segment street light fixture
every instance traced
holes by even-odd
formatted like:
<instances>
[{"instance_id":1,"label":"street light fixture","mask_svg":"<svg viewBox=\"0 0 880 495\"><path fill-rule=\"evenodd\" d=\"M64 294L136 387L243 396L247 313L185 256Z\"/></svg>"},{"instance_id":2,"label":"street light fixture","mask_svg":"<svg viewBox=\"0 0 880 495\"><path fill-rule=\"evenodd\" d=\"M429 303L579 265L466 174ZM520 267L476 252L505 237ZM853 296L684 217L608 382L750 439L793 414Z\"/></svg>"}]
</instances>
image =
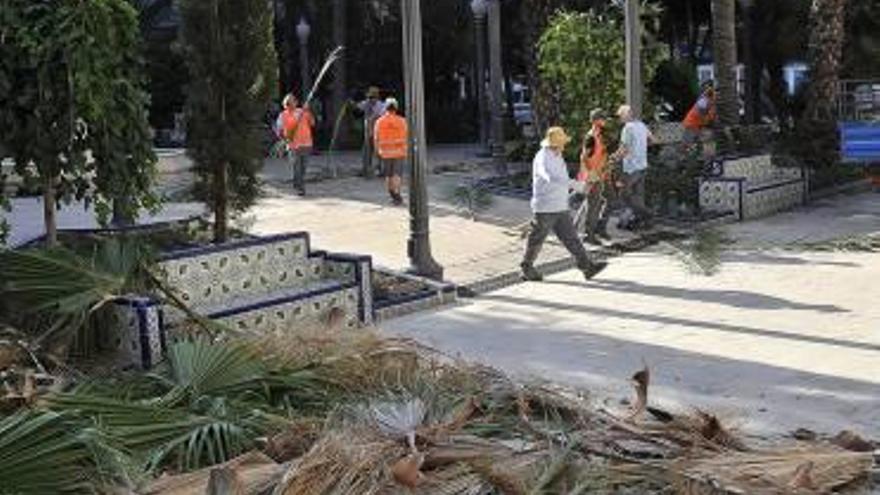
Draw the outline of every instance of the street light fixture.
<instances>
[{"instance_id":1,"label":"street light fixture","mask_svg":"<svg viewBox=\"0 0 880 495\"><path fill-rule=\"evenodd\" d=\"M305 95L311 86L309 66L308 46L308 42L311 32L311 28L305 17L301 17L296 27L296 34L299 40L299 49L301 76L302 91L302 98L305 99Z\"/></svg>"},{"instance_id":2,"label":"street light fixture","mask_svg":"<svg viewBox=\"0 0 880 495\"><path fill-rule=\"evenodd\" d=\"M407 247L412 273L437 280L442 280L443 268L432 258L429 231L429 213L427 185L427 162L424 105L424 81L422 55L422 21L420 5L421 0L401 0L403 36L403 63L406 100L406 115L410 132L409 140L410 188L410 236Z\"/></svg>"},{"instance_id":3,"label":"street light fixture","mask_svg":"<svg viewBox=\"0 0 880 495\"><path fill-rule=\"evenodd\" d=\"M478 110L480 154L486 156L491 156L491 151L489 147L489 134L487 118L488 113L485 86L486 62L486 18L489 6L487 0L472 0L470 5L474 16L476 47L476 72L474 81Z\"/></svg>"}]
</instances>

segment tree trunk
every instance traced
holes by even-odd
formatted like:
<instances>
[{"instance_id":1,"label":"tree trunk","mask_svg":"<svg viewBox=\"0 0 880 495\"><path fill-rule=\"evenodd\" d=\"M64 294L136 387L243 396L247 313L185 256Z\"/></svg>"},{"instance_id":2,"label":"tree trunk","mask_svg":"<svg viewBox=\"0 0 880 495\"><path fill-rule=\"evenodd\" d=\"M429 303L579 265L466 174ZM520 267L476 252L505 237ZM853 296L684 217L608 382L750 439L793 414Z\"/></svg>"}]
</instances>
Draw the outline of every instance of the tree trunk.
<instances>
[{"instance_id":1,"label":"tree trunk","mask_svg":"<svg viewBox=\"0 0 880 495\"><path fill-rule=\"evenodd\" d=\"M214 200L214 213L215 217L214 228L214 243L221 243L226 242L228 238L228 168L225 162L220 162L215 165L213 198Z\"/></svg>"},{"instance_id":2,"label":"tree trunk","mask_svg":"<svg viewBox=\"0 0 880 495\"><path fill-rule=\"evenodd\" d=\"M810 43L811 83L806 118L816 121L830 121L835 118L838 92L838 85L843 43L845 35L844 28L846 0L813 0L810 16L813 28L810 33Z\"/></svg>"},{"instance_id":3,"label":"tree trunk","mask_svg":"<svg viewBox=\"0 0 880 495\"><path fill-rule=\"evenodd\" d=\"M43 186L43 196L45 239L46 247L54 247L58 245L57 232L57 211L55 185L55 176L50 175L45 178Z\"/></svg>"},{"instance_id":4,"label":"tree trunk","mask_svg":"<svg viewBox=\"0 0 880 495\"><path fill-rule=\"evenodd\" d=\"M735 126L738 122L739 106L736 85L736 47L735 24L735 0L712 0L713 44L718 120L723 127Z\"/></svg>"},{"instance_id":5,"label":"tree trunk","mask_svg":"<svg viewBox=\"0 0 880 495\"><path fill-rule=\"evenodd\" d=\"M753 0L739 0L740 9L743 16L743 29L740 34L744 41L743 46L744 50L745 82L744 100L745 104L745 121L748 125L757 123L758 119L757 111L759 86L755 85L760 73L756 71L758 68L755 62L756 58L753 48L754 28L753 17Z\"/></svg>"}]
</instances>

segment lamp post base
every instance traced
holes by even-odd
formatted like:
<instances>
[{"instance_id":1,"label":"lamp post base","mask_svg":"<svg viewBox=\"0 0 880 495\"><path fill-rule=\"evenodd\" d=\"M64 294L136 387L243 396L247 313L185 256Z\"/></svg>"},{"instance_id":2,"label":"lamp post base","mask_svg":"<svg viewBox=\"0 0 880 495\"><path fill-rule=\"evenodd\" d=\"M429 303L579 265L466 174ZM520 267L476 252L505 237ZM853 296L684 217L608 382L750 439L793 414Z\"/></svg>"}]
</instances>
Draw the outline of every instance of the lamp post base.
<instances>
[{"instance_id":1,"label":"lamp post base","mask_svg":"<svg viewBox=\"0 0 880 495\"><path fill-rule=\"evenodd\" d=\"M433 259L430 250L428 238L419 239L415 238L409 238L407 247L410 261L410 267L407 271L407 273L439 281L443 281L443 267Z\"/></svg>"}]
</instances>

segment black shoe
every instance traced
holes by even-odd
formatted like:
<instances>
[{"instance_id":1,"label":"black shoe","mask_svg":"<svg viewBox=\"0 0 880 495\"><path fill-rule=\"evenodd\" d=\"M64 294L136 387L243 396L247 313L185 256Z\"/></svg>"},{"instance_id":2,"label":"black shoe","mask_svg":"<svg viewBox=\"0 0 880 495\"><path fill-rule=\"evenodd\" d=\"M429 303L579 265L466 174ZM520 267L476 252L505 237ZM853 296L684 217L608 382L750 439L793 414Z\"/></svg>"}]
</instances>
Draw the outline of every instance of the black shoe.
<instances>
[{"instance_id":1,"label":"black shoe","mask_svg":"<svg viewBox=\"0 0 880 495\"><path fill-rule=\"evenodd\" d=\"M543 277L532 265L526 264L521 264L522 275L522 279L526 281L542 281Z\"/></svg>"},{"instance_id":2,"label":"black shoe","mask_svg":"<svg viewBox=\"0 0 880 495\"><path fill-rule=\"evenodd\" d=\"M594 234L590 234L585 238L585 242L592 245L598 246L602 246L602 243L598 237Z\"/></svg>"},{"instance_id":3,"label":"black shoe","mask_svg":"<svg viewBox=\"0 0 880 495\"><path fill-rule=\"evenodd\" d=\"M306 195L306 193L305 189L296 189L295 192L296 195L302 197Z\"/></svg>"},{"instance_id":4,"label":"black shoe","mask_svg":"<svg viewBox=\"0 0 880 495\"><path fill-rule=\"evenodd\" d=\"M602 271L608 266L607 262L602 261L592 263L589 267L582 270L582 272L586 280L589 281Z\"/></svg>"},{"instance_id":5,"label":"black shoe","mask_svg":"<svg viewBox=\"0 0 880 495\"><path fill-rule=\"evenodd\" d=\"M603 229L596 232L596 236L600 238L601 239L609 241L611 240L611 237L605 229Z\"/></svg>"}]
</instances>

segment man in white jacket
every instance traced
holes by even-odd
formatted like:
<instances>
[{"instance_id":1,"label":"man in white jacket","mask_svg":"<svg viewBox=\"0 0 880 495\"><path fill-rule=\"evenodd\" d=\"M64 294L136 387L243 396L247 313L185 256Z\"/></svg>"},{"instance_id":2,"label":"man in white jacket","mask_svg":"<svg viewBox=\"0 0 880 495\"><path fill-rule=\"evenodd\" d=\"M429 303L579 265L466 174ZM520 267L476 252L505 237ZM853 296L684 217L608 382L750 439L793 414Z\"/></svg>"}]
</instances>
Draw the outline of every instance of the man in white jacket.
<instances>
[{"instance_id":1,"label":"man in white jacket","mask_svg":"<svg viewBox=\"0 0 880 495\"><path fill-rule=\"evenodd\" d=\"M548 234L552 231L575 258L579 268L587 280L592 278L607 266L607 262L591 260L579 239L570 214L568 204L569 190L578 186L569 176L567 167L563 158L563 151L571 139L561 127L550 127L533 161L533 192L531 205L534 215L524 257L521 266L523 279L530 281L541 281L543 276L534 268L534 263Z\"/></svg>"}]
</instances>

